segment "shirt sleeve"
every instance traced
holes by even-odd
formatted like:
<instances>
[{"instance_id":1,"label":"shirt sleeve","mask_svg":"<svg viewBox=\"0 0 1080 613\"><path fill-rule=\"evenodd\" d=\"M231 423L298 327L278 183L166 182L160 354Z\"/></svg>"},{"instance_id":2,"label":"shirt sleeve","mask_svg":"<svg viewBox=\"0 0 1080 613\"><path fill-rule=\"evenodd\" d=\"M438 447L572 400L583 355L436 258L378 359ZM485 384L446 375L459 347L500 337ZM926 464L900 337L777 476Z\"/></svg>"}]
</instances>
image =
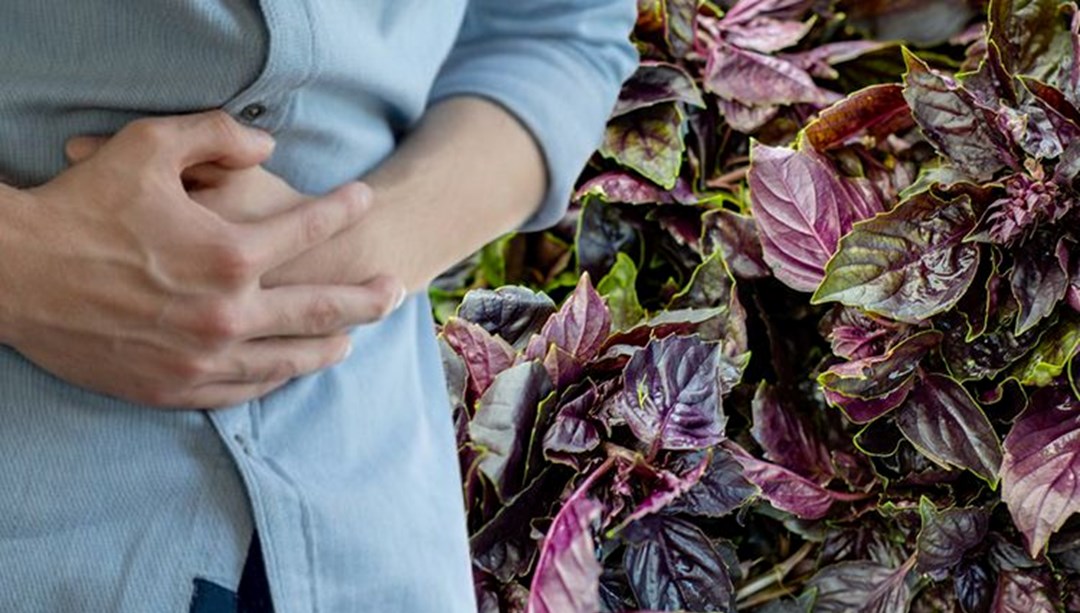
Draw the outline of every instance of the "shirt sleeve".
<instances>
[{"instance_id":1,"label":"shirt sleeve","mask_svg":"<svg viewBox=\"0 0 1080 613\"><path fill-rule=\"evenodd\" d=\"M454 95L479 95L496 102L518 118L538 143L546 164L548 187L543 203L518 231L538 231L554 226L565 213L576 178L597 146L621 85L637 65L638 55L628 36L636 20L636 1L630 0L471 0L458 39L434 84L428 104Z\"/></svg>"}]
</instances>

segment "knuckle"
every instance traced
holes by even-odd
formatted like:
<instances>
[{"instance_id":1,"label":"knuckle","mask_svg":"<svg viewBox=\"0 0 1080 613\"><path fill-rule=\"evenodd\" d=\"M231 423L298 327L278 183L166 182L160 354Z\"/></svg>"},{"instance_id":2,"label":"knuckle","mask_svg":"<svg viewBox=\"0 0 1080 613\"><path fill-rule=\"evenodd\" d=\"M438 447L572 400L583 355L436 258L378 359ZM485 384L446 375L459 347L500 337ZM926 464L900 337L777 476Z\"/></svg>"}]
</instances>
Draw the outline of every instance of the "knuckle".
<instances>
[{"instance_id":1,"label":"knuckle","mask_svg":"<svg viewBox=\"0 0 1080 613\"><path fill-rule=\"evenodd\" d=\"M312 299L307 311L307 323L311 332L317 333L335 329L341 325L344 318L343 308L338 301L327 295L318 295Z\"/></svg>"},{"instance_id":2,"label":"knuckle","mask_svg":"<svg viewBox=\"0 0 1080 613\"><path fill-rule=\"evenodd\" d=\"M210 248L210 270L216 279L230 286L241 285L251 280L254 276L256 267L253 259L248 252L232 241L220 241Z\"/></svg>"},{"instance_id":3,"label":"knuckle","mask_svg":"<svg viewBox=\"0 0 1080 613\"><path fill-rule=\"evenodd\" d=\"M123 131L130 137L153 147L162 147L168 145L173 139L174 135L170 123L166 120L150 118L143 118L132 121Z\"/></svg>"},{"instance_id":4,"label":"knuckle","mask_svg":"<svg viewBox=\"0 0 1080 613\"><path fill-rule=\"evenodd\" d=\"M210 360L206 358L198 356L184 356L176 360L171 366L172 375L174 380L181 386L190 386L202 382L211 374L213 367ZM166 391L162 393L170 393Z\"/></svg>"},{"instance_id":5,"label":"knuckle","mask_svg":"<svg viewBox=\"0 0 1080 613\"><path fill-rule=\"evenodd\" d=\"M237 307L229 300L217 300L211 302L206 306L195 324L195 335L202 341L211 346L216 346L237 340L242 335L244 322L242 315Z\"/></svg>"},{"instance_id":6,"label":"knuckle","mask_svg":"<svg viewBox=\"0 0 1080 613\"><path fill-rule=\"evenodd\" d=\"M286 357L282 357L274 360L263 378L264 382L286 381L294 378L300 375L302 371L296 360Z\"/></svg>"},{"instance_id":7,"label":"knuckle","mask_svg":"<svg viewBox=\"0 0 1080 613\"><path fill-rule=\"evenodd\" d=\"M311 244L319 242L332 233L333 229L333 221L326 210L322 207L309 207L304 213L301 220L301 240L306 244Z\"/></svg>"},{"instance_id":8,"label":"knuckle","mask_svg":"<svg viewBox=\"0 0 1080 613\"><path fill-rule=\"evenodd\" d=\"M227 112L217 110L206 113L205 120L208 124L210 129L222 140L228 142L235 142L241 140L241 127Z\"/></svg>"}]
</instances>

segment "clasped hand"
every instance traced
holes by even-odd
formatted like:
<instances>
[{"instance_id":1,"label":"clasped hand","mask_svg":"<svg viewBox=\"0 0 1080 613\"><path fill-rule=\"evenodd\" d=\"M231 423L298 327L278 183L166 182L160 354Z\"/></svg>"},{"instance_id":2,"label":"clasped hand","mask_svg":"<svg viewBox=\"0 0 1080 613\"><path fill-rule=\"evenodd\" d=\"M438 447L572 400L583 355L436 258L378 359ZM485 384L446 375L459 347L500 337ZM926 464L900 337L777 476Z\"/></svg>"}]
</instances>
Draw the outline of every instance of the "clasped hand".
<instances>
[{"instance_id":1,"label":"clasped hand","mask_svg":"<svg viewBox=\"0 0 1080 613\"><path fill-rule=\"evenodd\" d=\"M270 157L274 144L267 134L239 125L223 112L137 120L108 140L76 140L68 146L75 165L42 186L23 191L0 187L6 209L1 238L7 265L0 267L0 284L11 297L0 305L0 340L66 382L135 402L159 407L212 408L236 404L266 394L294 377L323 369L343 359L349 350L348 328L385 317L405 294L401 282L381 275L363 284L311 284L269 287L263 281L270 273L360 222L371 203L371 190L359 182L348 184L321 198L305 198L258 165ZM249 205L262 197L267 205L257 212Z\"/></svg>"}]
</instances>

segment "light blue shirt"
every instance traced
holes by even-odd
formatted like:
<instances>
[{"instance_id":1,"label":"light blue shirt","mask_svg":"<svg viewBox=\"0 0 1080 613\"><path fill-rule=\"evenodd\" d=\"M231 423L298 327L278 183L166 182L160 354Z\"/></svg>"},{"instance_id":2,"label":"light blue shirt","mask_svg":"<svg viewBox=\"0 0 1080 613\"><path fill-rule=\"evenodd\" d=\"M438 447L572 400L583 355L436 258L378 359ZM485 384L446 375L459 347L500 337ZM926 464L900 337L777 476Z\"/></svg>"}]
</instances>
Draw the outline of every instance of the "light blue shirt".
<instances>
[{"instance_id":1,"label":"light blue shirt","mask_svg":"<svg viewBox=\"0 0 1080 613\"><path fill-rule=\"evenodd\" d=\"M255 525L259 531L277 612L463 612L475 611L454 434L428 299L418 292L387 320L355 330L355 351L345 364L299 380L260 400L216 412L154 410L98 395L58 380L11 350L0 346L0 612L188 612L196 577L235 589ZM635 66L636 54L626 38L635 18L634 0L261 0L6 0L0 20L0 177L17 186L44 183L64 168L63 143L74 134L110 134L137 117L221 108L274 134L279 144L268 167L303 192L322 193L361 176L388 155L433 100L464 93L494 98L522 120L546 153L550 190L544 205L523 229L547 228L562 216L574 178L597 143L620 83ZM19 288L2 288L6 299L18 299ZM433 201L431 215L446 215Z\"/></svg>"}]
</instances>

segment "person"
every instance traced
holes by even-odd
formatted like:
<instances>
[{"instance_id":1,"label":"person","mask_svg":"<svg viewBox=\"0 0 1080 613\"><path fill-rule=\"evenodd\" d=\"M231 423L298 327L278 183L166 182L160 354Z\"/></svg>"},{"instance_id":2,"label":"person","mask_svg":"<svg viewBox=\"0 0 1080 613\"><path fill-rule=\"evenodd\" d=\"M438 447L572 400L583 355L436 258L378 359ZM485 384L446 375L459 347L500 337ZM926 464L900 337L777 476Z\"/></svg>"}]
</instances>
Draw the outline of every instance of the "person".
<instances>
[{"instance_id":1,"label":"person","mask_svg":"<svg viewBox=\"0 0 1080 613\"><path fill-rule=\"evenodd\" d=\"M441 271L505 231L549 228L563 216L575 177L598 142L621 83L635 67L638 56L627 38L636 16L633 0L375 0L341 3L306 0L9 0L0 23L0 289L0 451L0 610L18 612L274 610L278 612L474 612L464 512L447 391L425 285Z\"/></svg>"}]
</instances>

